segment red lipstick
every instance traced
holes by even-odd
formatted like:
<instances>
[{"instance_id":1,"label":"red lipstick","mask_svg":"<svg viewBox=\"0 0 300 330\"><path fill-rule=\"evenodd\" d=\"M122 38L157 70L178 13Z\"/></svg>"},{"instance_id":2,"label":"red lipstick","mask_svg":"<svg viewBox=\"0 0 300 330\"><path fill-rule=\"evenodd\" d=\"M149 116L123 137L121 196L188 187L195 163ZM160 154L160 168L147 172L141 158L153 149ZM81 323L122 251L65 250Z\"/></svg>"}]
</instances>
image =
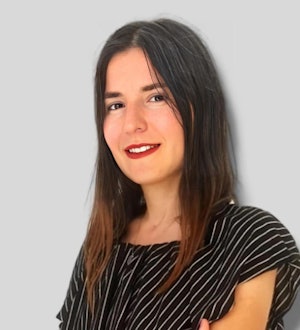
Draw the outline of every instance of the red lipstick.
<instances>
[{"instance_id":1,"label":"red lipstick","mask_svg":"<svg viewBox=\"0 0 300 330\"><path fill-rule=\"evenodd\" d=\"M160 144L142 143L144 144L132 144L125 148L126 155L130 158L133 159L137 159L148 156L149 155L155 152L159 148Z\"/></svg>"}]
</instances>

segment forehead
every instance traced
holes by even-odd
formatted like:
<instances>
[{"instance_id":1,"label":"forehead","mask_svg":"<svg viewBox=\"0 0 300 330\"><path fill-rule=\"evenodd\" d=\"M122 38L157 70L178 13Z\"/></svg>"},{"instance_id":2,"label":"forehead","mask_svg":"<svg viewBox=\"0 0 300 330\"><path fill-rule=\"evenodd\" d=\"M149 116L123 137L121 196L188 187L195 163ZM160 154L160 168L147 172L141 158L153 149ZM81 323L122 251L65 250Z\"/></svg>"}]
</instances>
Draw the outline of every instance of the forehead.
<instances>
[{"instance_id":1,"label":"forehead","mask_svg":"<svg viewBox=\"0 0 300 330\"><path fill-rule=\"evenodd\" d=\"M156 74L150 62L145 55L142 49L138 48L131 48L123 52L118 53L112 57L108 65L106 75L106 90L115 89L124 86L124 83L126 86L133 85L139 85L148 84L152 82L157 82Z\"/></svg>"}]
</instances>

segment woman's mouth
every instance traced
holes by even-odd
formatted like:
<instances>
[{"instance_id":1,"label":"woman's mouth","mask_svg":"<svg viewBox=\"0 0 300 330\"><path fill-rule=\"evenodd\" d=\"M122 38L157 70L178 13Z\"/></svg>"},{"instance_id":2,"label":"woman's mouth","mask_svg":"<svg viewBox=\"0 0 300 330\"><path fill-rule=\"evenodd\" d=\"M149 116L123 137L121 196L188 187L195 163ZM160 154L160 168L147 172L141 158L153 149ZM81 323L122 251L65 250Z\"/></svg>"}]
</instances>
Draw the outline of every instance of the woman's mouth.
<instances>
[{"instance_id":1,"label":"woman's mouth","mask_svg":"<svg viewBox=\"0 0 300 330\"><path fill-rule=\"evenodd\" d=\"M138 145L132 145L128 146L125 150L127 156L132 159L135 159L147 156L153 153L159 148L160 144L140 144Z\"/></svg>"}]
</instances>

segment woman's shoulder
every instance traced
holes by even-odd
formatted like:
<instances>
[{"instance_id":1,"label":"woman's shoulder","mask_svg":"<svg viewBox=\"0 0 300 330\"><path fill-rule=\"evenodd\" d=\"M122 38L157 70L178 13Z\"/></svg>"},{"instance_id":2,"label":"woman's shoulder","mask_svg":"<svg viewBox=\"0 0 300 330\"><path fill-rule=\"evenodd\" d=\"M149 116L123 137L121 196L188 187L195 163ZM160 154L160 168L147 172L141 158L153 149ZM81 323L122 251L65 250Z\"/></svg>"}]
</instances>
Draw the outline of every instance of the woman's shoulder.
<instances>
[{"instance_id":1,"label":"woman's shoulder","mask_svg":"<svg viewBox=\"0 0 300 330\"><path fill-rule=\"evenodd\" d=\"M272 241L277 240L283 241L287 244L290 242L295 245L293 237L283 222L270 212L259 207L248 205L232 204L227 205L221 210L214 215L207 234L207 238L213 246L217 243L231 245L228 243L240 241L244 244L250 243L254 241L268 240Z\"/></svg>"},{"instance_id":2,"label":"woman's shoulder","mask_svg":"<svg viewBox=\"0 0 300 330\"><path fill-rule=\"evenodd\" d=\"M220 211L216 213L214 217L214 221L223 225L223 227L226 222L227 229L234 229L236 230L240 228L244 230L249 230L252 228L258 230L265 226L276 228L285 228L284 224L271 212L256 206L246 205L241 205L233 203L226 206Z\"/></svg>"},{"instance_id":3,"label":"woman's shoulder","mask_svg":"<svg viewBox=\"0 0 300 330\"><path fill-rule=\"evenodd\" d=\"M257 218L263 218L270 217L275 218L275 216L270 212L262 208L256 206L250 205L244 205L232 202L228 204L227 204L222 208L217 211L215 215L217 217L228 217L235 220L243 220L241 219L247 220L254 217Z\"/></svg>"}]
</instances>

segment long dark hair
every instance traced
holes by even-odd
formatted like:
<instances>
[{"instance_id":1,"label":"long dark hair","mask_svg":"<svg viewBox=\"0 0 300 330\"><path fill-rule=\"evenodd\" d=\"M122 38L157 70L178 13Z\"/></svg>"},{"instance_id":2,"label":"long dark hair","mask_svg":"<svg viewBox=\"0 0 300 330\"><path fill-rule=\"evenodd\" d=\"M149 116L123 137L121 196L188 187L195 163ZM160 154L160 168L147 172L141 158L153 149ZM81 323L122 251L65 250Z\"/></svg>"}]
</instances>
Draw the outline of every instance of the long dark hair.
<instances>
[{"instance_id":1,"label":"long dark hair","mask_svg":"<svg viewBox=\"0 0 300 330\"><path fill-rule=\"evenodd\" d=\"M169 89L175 101L174 107L179 111L184 132L185 145L183 170L179 191L181 214L181 224L182 237L176 263L171 274L160 290L164 291L173 283L193 257L197 249L203 246L205 232L213 213L222 205L234 199L234 173L229 150L229 131L224 94L213 58L204 43L196 32L185 24L167 18L148 21L137 21L129 23L118 29L109 37L102 50L97 64L95 78L95 116L98 138L98 152L96 166L94 201L84 247L88 300L93 307L95 286L108 262L113 246L124 234L129 222L134 218L145 212L146 205L142 202L143 198L141 187L128 179L119 169L105 141L103 133L103 124L105 117L104 95L106 86L106 73L109 62L113 56L132 47L140 47L159 78Z\"/></svg>"}]
</instances>

